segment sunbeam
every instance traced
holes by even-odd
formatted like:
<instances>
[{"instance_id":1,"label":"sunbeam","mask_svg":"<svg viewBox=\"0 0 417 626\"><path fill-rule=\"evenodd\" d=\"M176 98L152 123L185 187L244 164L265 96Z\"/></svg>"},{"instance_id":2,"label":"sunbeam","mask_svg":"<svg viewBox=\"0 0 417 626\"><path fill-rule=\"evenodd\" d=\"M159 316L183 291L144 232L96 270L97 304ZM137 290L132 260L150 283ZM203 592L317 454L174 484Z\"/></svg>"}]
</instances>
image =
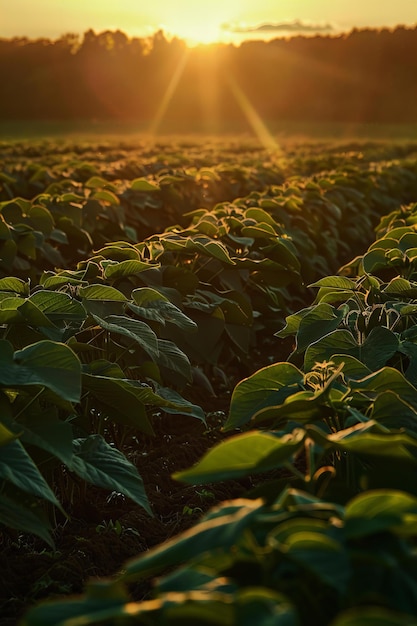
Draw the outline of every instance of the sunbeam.
<instances>
[{"instance_id":1,"label":"sunbeam","mask_svg":"<svg viewBox=\"0 0 417 626\"><path fill-rule=\"evenodd\" d=\"M260 142L265 149L276 151L279 146L254 107L233 76L229 75L227 79L228 84L237 102L246 118Z\"/></svg>"},{"instance_id":2,"label":"sunbeam","mask_svg":"<svg viewBox=\"0 0 417 626\"><path fill-rule=\"evenodd\" d=\"M174 95L178 85L187 63L188 53L186 49L176 69L171 78L164 95L149 128L149 133L152 137L157 133L167 111L169 105Z\"/></svg>"}]
</instances>

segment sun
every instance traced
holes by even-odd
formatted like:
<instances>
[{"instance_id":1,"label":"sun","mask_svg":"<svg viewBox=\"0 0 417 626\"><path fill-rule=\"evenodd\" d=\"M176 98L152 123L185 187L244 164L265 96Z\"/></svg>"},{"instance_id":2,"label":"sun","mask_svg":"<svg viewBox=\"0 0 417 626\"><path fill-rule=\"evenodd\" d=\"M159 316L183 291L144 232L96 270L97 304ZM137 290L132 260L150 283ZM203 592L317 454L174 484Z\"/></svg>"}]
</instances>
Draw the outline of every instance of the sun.
<instances>
[{"instance_id":1,"label":"sun","mask_svg":"<svg viewBox=\"0 0 417 626\"><path fill-rule=\"evenodd\" d=\"M211 44L221 41L222 37L222 20L218 20L213 15L202 13L199 14L194 12L187 15L183 15L177 24L171 24L169 30L179 37L187 42L187 44L193 46L201 44Z\"/></svg>"}]
</instances>

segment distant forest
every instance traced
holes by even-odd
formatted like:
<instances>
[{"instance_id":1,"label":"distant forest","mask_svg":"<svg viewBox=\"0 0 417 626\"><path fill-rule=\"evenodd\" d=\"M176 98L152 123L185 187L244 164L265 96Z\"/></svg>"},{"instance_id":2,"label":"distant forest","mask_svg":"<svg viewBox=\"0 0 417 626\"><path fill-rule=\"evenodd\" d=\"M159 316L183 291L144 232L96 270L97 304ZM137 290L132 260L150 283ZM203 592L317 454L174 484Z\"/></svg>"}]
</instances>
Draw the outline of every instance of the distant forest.
<instances>
[{"instance_id":1,"label":"distant forest","mask_svg":"<svg viewBox=\"0 0 417 626\"><path fill-rule=\"evenodd\" d=\"M184 128L191 126L215 131L229 122L243 121L253 110L266 122L287 120L384 123L417 122L417 28L398 27L394 30L356 30L341 36L321 36L246 42L238 46L217 44L188 49L180 39L169 39L160 31L147 38L130 38L120 31L95 33L91 29L82 36L68 34L55 41L45 39L31 40L24 38L0 39L0 119L5 120L106 120L131 121L148 124L157 118Z\"/></svg>"}]
</instances>

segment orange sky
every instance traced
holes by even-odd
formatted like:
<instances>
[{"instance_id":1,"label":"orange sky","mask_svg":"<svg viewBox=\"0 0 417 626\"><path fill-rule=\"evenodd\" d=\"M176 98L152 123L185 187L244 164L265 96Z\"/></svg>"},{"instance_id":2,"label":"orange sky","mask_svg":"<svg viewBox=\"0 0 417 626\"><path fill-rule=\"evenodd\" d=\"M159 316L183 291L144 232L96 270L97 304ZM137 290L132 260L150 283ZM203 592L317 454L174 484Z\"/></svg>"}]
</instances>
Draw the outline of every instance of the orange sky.
<instances>
[{"instance_id":1,"label":"orange sky","mask_svg":"<svg viewBox=\"0 0 417 626\"><path fill-rule=\"evenodd\" d=\"M398 24L413 25L417 24L417 0L313 0L213 0L208 1L189 0L154 0L145 3L138 0L0 0L0 37L26 36L55 38L66 32L82 33L89 28L99 31L109 29L120 29L131 35L146 36L162 26L166 32L187 39L189 43L220 41L233 41L237 43L243 39L257 37L270 38L291 33L311 34L317 32L329 34L349 30L353 27L392 27Z\"/></svg>"}]
</instances>

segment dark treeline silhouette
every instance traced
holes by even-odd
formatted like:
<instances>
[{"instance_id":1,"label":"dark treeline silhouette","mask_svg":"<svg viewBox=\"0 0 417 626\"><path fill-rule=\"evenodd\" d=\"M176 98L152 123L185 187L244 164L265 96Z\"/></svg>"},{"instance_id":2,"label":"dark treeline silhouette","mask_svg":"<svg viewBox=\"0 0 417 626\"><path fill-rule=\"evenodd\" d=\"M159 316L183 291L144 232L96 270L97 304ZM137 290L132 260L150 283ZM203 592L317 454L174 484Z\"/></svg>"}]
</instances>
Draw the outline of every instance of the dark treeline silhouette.
<instances>
[{"instance_id":1,"label":"dark treeline silhouette","mask_svg":"<svg viewBox=\"0 0 417 626\"><path fill-rule=\"evenodd\" d=\"M129 38L121 31L96 33L89 29L81 38L70 33L54 41L45 39L31 40L24 38L0 39L0 118L4 120L105 120L132 121L155 126L161 121L175 125L178 129L195 128L216 131L230 123L241 121L255 112L268 122L283 120L396 123L417 121L417 28L398 27L394 30L356 30L340 36L321 36L246 42L239 46L217 44L189 49L180 39L169 39L160 31L147 38Z\"/></svg>"}]
</instances>

